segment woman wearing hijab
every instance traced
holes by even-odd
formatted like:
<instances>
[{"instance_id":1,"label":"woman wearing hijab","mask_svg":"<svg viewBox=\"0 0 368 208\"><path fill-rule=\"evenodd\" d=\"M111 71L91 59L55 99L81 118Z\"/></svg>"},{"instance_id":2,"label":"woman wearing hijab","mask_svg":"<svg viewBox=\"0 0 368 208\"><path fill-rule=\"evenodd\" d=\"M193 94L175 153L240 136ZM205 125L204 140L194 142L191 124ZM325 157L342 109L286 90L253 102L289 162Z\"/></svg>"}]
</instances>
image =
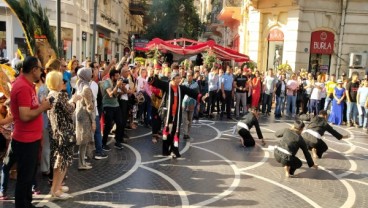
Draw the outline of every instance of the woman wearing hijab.
<instances>
[{"instance_id":1,"label":"woman wearing hijab","mask_svg":"<svg viewBox=\"0 0 368 208\"><path fill-rule=\"evenodd\" d=\"M89 68L82 68L77 72L78 80L76 85L77 87L77 94L83 98L77 102L76 109L76 133L77 145L79 145L79 155L78 170L87 170L92 168L91 164L86 163L85 158L87 151L87 145L92 141L94 133L96 128L95 117L95 108L94 99L92 91L90 87L90 82L92 78L92 70Z\"/></svg>"}]
</instances>

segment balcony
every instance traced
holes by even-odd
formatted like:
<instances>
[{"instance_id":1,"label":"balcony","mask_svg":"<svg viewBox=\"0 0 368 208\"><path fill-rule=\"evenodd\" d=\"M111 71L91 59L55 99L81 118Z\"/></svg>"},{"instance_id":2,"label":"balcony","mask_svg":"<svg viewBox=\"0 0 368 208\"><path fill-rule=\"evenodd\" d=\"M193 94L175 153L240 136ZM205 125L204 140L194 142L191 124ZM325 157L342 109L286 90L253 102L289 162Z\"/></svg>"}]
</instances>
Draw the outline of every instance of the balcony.
<instances>
[{"instance_id":1,"label":"balcony","mask_svg":"<svg viewBox=\"0 0 368 208\"><path fill-rule=\"evenodd\" d=\"M98 9L97 13L96 26L114 33L117 33L118 31L119 24L117 19L113 17L108 15L102 11ZM91 21L90 23L93 27L94 11L92 8L90 11L91 18L90 16Z\"/></svg>"},{"instance_id":2,"label":"balcony","mask_svg":"<svg viewBox=\"0 0 368 208\"><path fill-rule=\"evenodd\" d=\"M130 0L129 5L129 10L131 15L145 15L145 9L146 11L145 5L145 1L143 0Z\"/></svg>"}]
</instances>

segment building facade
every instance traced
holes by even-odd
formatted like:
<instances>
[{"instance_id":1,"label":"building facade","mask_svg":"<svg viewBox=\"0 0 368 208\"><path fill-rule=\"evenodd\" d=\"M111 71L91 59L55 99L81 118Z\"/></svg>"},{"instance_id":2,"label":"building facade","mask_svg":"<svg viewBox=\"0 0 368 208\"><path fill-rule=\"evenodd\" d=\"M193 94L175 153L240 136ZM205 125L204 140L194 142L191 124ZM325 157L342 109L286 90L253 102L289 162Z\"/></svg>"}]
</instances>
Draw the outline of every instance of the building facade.
<instances>
[{"instance_id":1,"label":"building facade","mask_svg":"<svg viewBox=\"0 0 368 208\"><path fill-rule=\"evenodd\" d=\"M347 72L357 59L363 62L358 67L363 68L367 65L366 60L368 48L368 27L364 26L368 23L368 1L362 0L245 0L241 1L223 0L221 12L216 16L225 29L219 30L215 23L210 25L208 35L204 38L208 38L218 32L217 37L221 38L224 46L230 47L242 53L249 55L251 59L257 63L258 69L276 68L281 64L288 63L295 72L303 68L313 73L338 73Z\"/></svg>"},{"instance_id":2,"label":"building facade","mask_svg":"<svg viewBox=\"0 0 368 208\"><path fill-rule=\"evenodd\" d=\"M101 61L111 60L113 58L121 58L125 53L129 53L131 47L130 38L132 34L139 34L143 32L143 19L141 15L135 15L130 12L130 1L112 0L98 0L97 19L96 23L97 29L95 54L92 54L93 34L94 0L61 0L61 21L62 33L61 37L63 45L63 55L67 60L71 59L74 55L80 60L84 60L88 57L96 56ZM20 27L16 17L12 14L6 4L0 0L0 21L4 21L7 26L6 38L7 54L13 54L19 47L16 41L17 35L24 39L23 32ZM39 0L40 4L47 9L47 13L49 18L50 24L55 31L56 29L56 0ZM7 57L12 58L12 55Z\"/></svg>"}]
</instances>

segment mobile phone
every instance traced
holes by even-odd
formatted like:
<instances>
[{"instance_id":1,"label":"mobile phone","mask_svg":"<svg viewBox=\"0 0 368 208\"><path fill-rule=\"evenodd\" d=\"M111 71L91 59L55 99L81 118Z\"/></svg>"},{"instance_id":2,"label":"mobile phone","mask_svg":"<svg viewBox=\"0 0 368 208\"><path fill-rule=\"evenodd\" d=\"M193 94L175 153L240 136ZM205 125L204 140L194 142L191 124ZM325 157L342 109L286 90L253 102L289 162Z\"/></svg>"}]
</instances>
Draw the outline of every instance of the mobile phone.
<instances>
[{"instance_id":1,"label":"mobile phone","mask_svg":"<svg viewBox=\"0 0 368 208\"><path fill-rule=\"evenodd\" d=\"M55 98L54 97L50 97L49 100L50 104L52 104L54 102Z\"/></svg>"}]
</instances>

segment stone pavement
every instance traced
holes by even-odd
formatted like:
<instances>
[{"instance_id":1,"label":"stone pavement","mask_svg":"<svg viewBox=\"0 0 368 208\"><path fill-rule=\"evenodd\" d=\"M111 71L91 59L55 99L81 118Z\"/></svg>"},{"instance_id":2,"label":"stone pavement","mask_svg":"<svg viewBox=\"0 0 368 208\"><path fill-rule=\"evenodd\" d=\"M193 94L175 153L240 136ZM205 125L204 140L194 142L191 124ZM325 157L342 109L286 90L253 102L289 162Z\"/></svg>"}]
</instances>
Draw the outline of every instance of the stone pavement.
<instances>
[{"instance_id":1,"label":"stone pavement","mask_svg":"<svg viewBox=\"0 0 368 208\"><path fill-rule=\"evenodd\" d=\"M191 207L342 207L368 207L368 135L360 129L343 127L335 127L339 132L350 135L349 139L339 141L327 134L324 139L329 147L328 152L316 162L321 166L319 170L309 169L305 161L302 168L296 171L298 178L285 178L282 167L274 160L273 153L267 149L268 145L274 145L278 140L272 135L275 130L287 127L291 124L292 120L278 120L261 118L261 126L267 144L263 149L257 139L257 146L253 148L244 148L240 146L238 135L232 135L232 128L236 122L232 121L212 121L204 120L192 127L190 142L181 141L180 146L182 158L176 159L160 156L161 150L161 144L152 145L149 129L142 127L128 132L131 138L127 143L122 151L114 149L108 153L109 159L97 161L91 160L94 169L87 171L78 171L75 162L69 170L66 183L70 188L70 192L74 197L66 201L51 201L48 197L49 188L46 178L38 177L41 191L44 195L39 195L33 198L36 205L55 208L80 207ZM1 207L14 207L14 201L0 202ZM9 193L12 197L15 182L11 180ZM305 159L300 150L298 156ZM255 130L252 128L252 134L256 138Z\"/></svg>"}]
</instances>

